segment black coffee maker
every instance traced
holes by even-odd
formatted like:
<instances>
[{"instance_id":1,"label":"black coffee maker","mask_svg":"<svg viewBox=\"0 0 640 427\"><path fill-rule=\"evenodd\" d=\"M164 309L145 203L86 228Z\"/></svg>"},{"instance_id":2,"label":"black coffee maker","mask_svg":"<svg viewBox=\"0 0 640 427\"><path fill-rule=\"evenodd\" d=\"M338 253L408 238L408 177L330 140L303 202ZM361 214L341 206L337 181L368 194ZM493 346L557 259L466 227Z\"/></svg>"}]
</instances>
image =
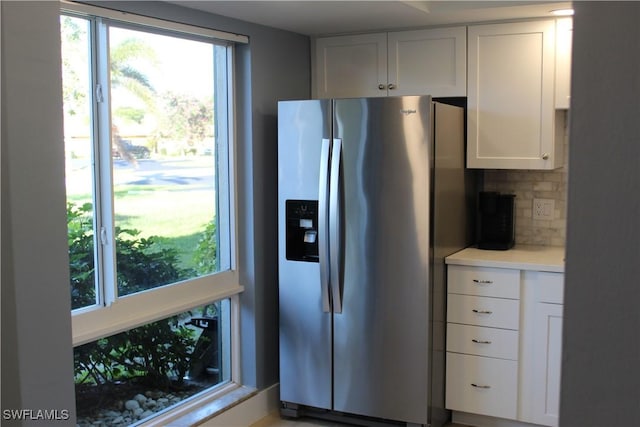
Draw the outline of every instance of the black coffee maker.
<instances>
[{"instance_id":1,"label":"black coffee maker","mask_svg":"<svg viewBox=\"0 0 640 427\"><path fill-rule=\"evenodd\" d=\"M479 196L478 223L478 248L492 250L506 250L512 248L515 242L515 232L514 203L515 195L511 194L501 194L497 192L480 192Z\"/></svg>"}]
</instances>

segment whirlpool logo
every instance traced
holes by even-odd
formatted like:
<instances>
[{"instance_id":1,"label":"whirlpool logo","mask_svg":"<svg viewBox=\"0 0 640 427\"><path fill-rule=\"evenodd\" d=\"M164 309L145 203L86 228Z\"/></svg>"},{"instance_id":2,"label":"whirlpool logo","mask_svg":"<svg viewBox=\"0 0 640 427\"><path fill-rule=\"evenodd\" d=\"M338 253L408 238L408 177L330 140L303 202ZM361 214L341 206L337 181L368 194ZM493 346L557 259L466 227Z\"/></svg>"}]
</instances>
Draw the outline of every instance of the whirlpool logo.
<instances>
[{"instance_id":1,"label":"whirlpool logo","mask_svg":"<svg viewBox=\"0 0 640 427\"><path fill-rule=\"evenodd\" d=\"M403 115L408 116L411 114L413 114L417 113L417 110L413 109L401 109L400 111Z\"/></svg>"}]
</instances>

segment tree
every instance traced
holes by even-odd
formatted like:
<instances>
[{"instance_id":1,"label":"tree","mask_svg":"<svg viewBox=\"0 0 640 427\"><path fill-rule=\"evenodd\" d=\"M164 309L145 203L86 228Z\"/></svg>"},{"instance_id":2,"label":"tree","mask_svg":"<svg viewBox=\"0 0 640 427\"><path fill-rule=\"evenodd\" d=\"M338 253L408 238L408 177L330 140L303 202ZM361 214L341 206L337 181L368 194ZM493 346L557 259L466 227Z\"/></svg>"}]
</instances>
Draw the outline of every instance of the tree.
<instances>
[{"instance_id":1,"label":"tree","mask_svg":"<svg viewBox=\"0 0 640 427\"><path fill-rule=\"evenodd\" d=\"M134 37L130 37L110 48L110 74L112 91L121 88L139 100L144 104L145 110L129 105L121 106L114 109L114 116L124 121L142 122L147 113L157 114L156 97L156 92L146 75L136 68L136 63L145 62L152 66L157 65L157 59L155 51L141 40ZM114 119L111 132L112 146L122 158L133 164L137 163L135 155L131 153L121 137Z\"/></svg>"},{"instance_id":2,"label":"tree","mask_svg":"<svg viewBox=\"0 0 640 427\"><path fill-rule=\"evenodd\" d=\"M110 48L110 70L111 84L113 88L123 88L144 102L149 109L155 110L155 99L156 91L145 75L137 69L135 64L142 61L154 66L157 64L157 57L155 51L141 40L133 37L130 37Z\"/></svg>"},{"instance_id":3,"label":"tree","mask_svg":"<svg viewBox=\"0 0 640 427\"><path fill-rule=\"evenodd\" d=\"M90 54L89 50L88 21L83 18L72 17L62 15L61 20L61 33L63 85L63 93L65 125L68 129L75 129L76 132L89 133L91 111L88 101L92 91L90 79L89 64ZM143 103L144 108L128 105L115 107L113 113L115 120L130 121L141 123L147 113L157 114L156 91L146 75L139 68L140 63L155 67L158 63L156 52L140 38L128 37L121 42L111 45L109 55L111 90L121 89ZM127 161L135 164L135 157L130 153L119 134L117 124L112 122L111 142L114 149Z\"/></svg>"},{"instance_id":4,"label":"tree","mask_svg":"<svg viewBox=\"0 0 640 427\"><path fill-rule=\"evenodd\" d=\"M89 66L88 41L87 28L81 25L86 22L82 19L62 15L61 20L61 48L62 54L63 105L66 128L77 128L84 131L90 123L90 113L88 104L89 86Z\"/></svg>"},{"instance_id":5,"label":"tree","mask_svg":"<svg viewBox=\"0 0 640 427\"><path fill-rule=\"evenodd\" d=\"M213 98L209 97L203 100L185 95L173 93L167 93L163 98L166 111L164 118L165 122L163 128L165 134L164 136L177 141L183 141L184 145L182 148L184 155L188 152L195 153L198 144L202 143L208 136L212 136L214 131L213 126Z\"/></svg>"}]
</instances>

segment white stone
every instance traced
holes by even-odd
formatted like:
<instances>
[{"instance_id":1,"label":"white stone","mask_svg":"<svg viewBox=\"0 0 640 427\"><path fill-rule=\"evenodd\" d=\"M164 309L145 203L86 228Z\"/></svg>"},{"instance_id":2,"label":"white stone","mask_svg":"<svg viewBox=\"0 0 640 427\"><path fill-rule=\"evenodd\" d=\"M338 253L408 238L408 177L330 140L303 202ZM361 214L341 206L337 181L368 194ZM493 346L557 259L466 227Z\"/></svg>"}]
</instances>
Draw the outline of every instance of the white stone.
<instances>
[{"instance_id":1,"label":"white stone","mask_svg":"<svg viewBox=\"0 0 640 427\"><path fill-rule=\"evenodd\" d=\"M143 419L151 416L155 414L153 413L155 412L148 410L146 411L145 411L141 414L140 418Z\"/></svg>"},{"instance_id":2,"label":"white stone","mask_svg":"<svg viewBox=\"0 0 640 427\"><path fill-rule=\"evenodd\" d=\"M134 398L134 400L138 401L141 404L143 404L147 399L148 398L141 394L137 394Z\"/></svg>"},{"instance_id":3,"label":"white stone","mask_svg":"<svg viewBox=\"0 0 640 427\"><path fill-rule=\"evenodd\" d=\"M125 408L128 410L134 410L140 408L140 404L135 400L129 400L125 402Z\"/></svg>"}]
</instances>

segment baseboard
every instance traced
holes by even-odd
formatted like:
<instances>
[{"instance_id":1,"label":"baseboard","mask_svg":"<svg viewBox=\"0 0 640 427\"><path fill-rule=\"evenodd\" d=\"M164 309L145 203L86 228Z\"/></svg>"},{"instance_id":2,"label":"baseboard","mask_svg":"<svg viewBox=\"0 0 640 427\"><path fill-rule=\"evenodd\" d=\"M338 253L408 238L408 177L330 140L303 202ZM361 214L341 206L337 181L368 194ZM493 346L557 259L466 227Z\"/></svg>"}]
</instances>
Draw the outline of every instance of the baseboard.
<instances>
[{"instance_id":1,"label":"baseboard","mask_svg":"<svg viewBox=\"0 0 640 427\"><path fill-rule=\"evenodd\" d=\"M279 407L279 384L275 384L265 389L260 391L253 396L233 407L208 420L204 423L199 425L207 427L248 427L271 413L278 411Z\"/></svg>"},{"instance_id":2,"label":"baseboard","mask_svg":"<svg viewBox=\"0 0 640 427\"><path fill-rule=\"evenodd\" d=\"M483 427L544 427L538 425L519 421L499 418L488 416L455 411L452 411L452 423L468 426Z\"/></svg>"}]
</instances>

